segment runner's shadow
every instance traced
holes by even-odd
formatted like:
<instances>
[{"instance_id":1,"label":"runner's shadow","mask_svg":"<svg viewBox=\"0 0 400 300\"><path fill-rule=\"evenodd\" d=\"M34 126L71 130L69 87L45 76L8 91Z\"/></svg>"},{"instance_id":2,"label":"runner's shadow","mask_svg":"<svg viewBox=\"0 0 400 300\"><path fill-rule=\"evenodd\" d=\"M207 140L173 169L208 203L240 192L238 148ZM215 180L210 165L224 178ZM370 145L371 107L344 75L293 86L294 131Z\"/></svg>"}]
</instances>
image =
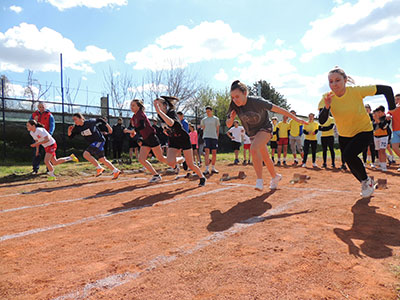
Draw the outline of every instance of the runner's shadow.
<instances>
[{"instance_id":1,"label":"runner's shadow","mask_svg":"<svg viewBox=\"0 0 400 300\"><path fill-rule=\"evenodd\" d=\"M358 200L352 208L352 211L354 215L352 227L348 230L337 228L334 229L334 233L345 243L348 245L349 253L357 257L362 257L360 251L367 256L378 259L379 258L386 258L393 255L392 249L387 246L400 246L400 221L390 216L389 216L375 212L380 207L373 206L369 206L370 198ZM353 239L364 241L359 248L353 243Z\"/></svg>"},{"instance_id":2,"label":"runner's shadow","mask_svg":"<svg viewBox=\"0 0 400 300\"><path fill-rule=\"evenodd\" d=\"M175 190L157 194L158 195L141 196L131 201L123 203L121 207L118 207L108 210L111 213L117 213L123 211L138 209L146 207L150 207L159 202L166 201L164 200L172 199L176 196L180 194L184 193L188 191L193 191L192 187L184 189L183 188L179 188Z\"/></svg>"},{"instance_id":3,"label":"runner's shadow","mask_svg":"<svg viewBox=\"0 0 400 300\"><path fill-rule=\"evenodd\" d=\"M35 175L30 173L27 173L23 174L11 174L0 178L0 184L7 183L11 183L24 181L36 178L40 175L47 174L45 173L39 173ZM36 182L38 181L30 183L24 182L17 184L13 184L1 186L2 187L4 188L9 187L13 187L21 185L31 184L35 184L39 182Z\"/></svg>"},{"instance_id":4,"label":"runner's shadow","mask_svg":"<svg viewBox=\"0 0 400 300\"><path fill-rule=\"evenodd\" d=\"M95 195L88 196L83 199L91 199L100 197L104 197L111 196L124 192L128 192L133 191L137 189L144 188L151 186L154 186L154 183L144 183L140 184L137 184L118 189L107 189L94 194Z\"/></svg>"},{"instance_id":5,"label":"runner's shadow","mask_svg":"<svg viewBox=\"0 0 400 300\"><path fill-rule=\"evenodd\" d=\"M256 216L260 216L268 210L272 208L271 204L267 202L263 202L276 191L271 191L261 195L237 204L224 213L219 210L215 210L210 213L211 221L207 227L208 231L213 232L220 231L224 231L232 227L235 223L239 223L247 220Z\"/></svg>"},{"instance_id":6,"label":"runner's shadow","mask_svg":"<svg viewBox=\"0 0 400 300\"><path fill-rule=\"evenodd\" d=\"M71 184L67 185L59 186L48 188L40 188L27 192L22 192L22 194L27 194L27 195L39 193L44 192L51 192L61 190L74 188L83 186L89 184L97 183L100 181L90 181L88 182L84 182Z\"/></svg>"}]
</instances>

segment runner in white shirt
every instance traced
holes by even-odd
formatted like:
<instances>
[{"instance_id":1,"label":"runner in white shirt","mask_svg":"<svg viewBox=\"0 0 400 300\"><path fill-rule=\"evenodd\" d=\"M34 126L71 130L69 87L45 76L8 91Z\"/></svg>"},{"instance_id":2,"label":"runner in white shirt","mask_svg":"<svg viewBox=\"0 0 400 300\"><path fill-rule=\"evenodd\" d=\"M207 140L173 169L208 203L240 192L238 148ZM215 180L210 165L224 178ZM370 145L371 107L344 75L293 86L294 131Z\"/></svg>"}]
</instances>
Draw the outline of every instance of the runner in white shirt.
<instances>
[{"instance_id":1,"label":"runner in white shirt","mask_svg":"<svg viewBox=\"0 0 400 300\"><path fill-rule=\"evenodd\" d=\"M26 125L27 129L32 137L36 142L30 145L32 147L36 147L36 156L40 155L39 154L39 146L42 145L45 149L45 156L44 161L47 167L49 176L47 180L51 181L56 179L54 172L54 166L68 161L73 161L78 162L78 160L73 153L67 157L57 159L56 154L57 144L55 140L46 130L42 125L34 120L29 120Z\"/></svg>"},{"instance_id":2,"label":"runner in white shirt","mask_svg":"<svg viewBox=\"0 0 400 300\"><path fill-rule=\"evenodd\" d=\"M235 157L234 164L238 164L239 162L238 156L241 145L243 135L245 134L245 129L241 126L239 126L239 123L236 119L233 124L234 126L229 129L227 133L228 137L231 139L234 152L235 153Z\"/></svg>"},{"instance_id":3,"label":"runner in white shirt","mask_svg":"<svg viewBox=\"0 0 400 300\"><path fill-rule=\"evenodd\" d=\"M250 152L251 145L251 141L248 135L244 133L243 140L244 145L243 148L243 154L244 158L243 165L247 165L245 164L251 165L251 150ZM246 152L248 152L248 160L246 160L247 156L246 157Z\"/></svg>"}]
</instances>

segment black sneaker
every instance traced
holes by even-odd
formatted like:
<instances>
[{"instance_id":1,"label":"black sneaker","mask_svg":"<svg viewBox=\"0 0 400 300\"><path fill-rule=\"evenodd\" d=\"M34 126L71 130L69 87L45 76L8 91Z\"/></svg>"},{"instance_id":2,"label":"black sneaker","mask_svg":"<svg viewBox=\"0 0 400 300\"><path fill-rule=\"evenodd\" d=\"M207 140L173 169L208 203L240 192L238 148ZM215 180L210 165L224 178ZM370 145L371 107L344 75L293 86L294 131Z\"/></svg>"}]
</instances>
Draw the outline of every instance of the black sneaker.
<instances>
[{"instance_id":1,"label":"black sneaker","mask_svg":"<svg viewBox=\"0 0 400 300\"><path fill-rule=\"evenodd\" d=\"M327 164L325 163L323 163L322 166L322 168L327 168Z\"/></svg>"},{"instance_id":2,"label":"black sneaker","mask_svg":"<svg viewBox=\"0 0 400 300\"><path fill-rule=\"evenodd\" d=\"M31 175L37 175L38 174L38 170L33 170L31 173Z\"/></svg>"},{"instance_id":3,"label":"black sneaker","mask_svg":"<svg viewBox=\"0 0 400 300\"><path fill-rule=\"evenodd\" d=\"M335 164L332 164L331 166L334 170L336 168Z\"/></svg>"},{"instance_id":4,"label":"black sneaker","mask_svg":"<svg viewBox=\"0 0 400 300\"><path fill-rule=\"evenodd\" d=\"M279 161L275 164L278 166L282 165L281 164L281 162Z\"/></svg>"},{"instance_id":5,"label":"black sneaker","mask_svg":"<svg viewBox=\"0 0 400 300\"><path fill-rule=\"evenodd\" d=\"M286 161L283 161L283 165L286 166L287 166L287 165Z\"/></svg>"},{"instance_id":6,"label":"black sneaker","mask_svg":"<svg viewBox=\"0 0 400 300\"><path fill-rule=\"evenodd\" d=\"M346 169L347 171L347 168L345 164L343 164L340 168L340 169L345 171Z\"/></svg>"},{"instance_id":7,"label":"black sneaker","mask_svg":"<svg viewBox=\"0 0 400 300\"><path fill-rule=\"evenodd\" d=\"M210 174L209 170L207 170L203 172L204 177L205 176Z\"/></svg>"},{"instance_id":8,"label":"black sneaker","mask_svg":"<svg viewBox=\"0 0 400 300\"><path fill-rule=\"evenodd\" d=\"M188 170L188 166L185 160L182 164L184 170L187 171Z\"/></svg>"},{"instance_id":9,"label":"black sneaker","mask_svg":"<svg viewBox=\"0 0 400 300\"><path fill-rule=\"evenodd\" d=\"M206 179L207 178L203 177L199 179L201 180L200 181L198 185L199 186L205 186L206 180Z\"/></svg>"},{"instance_id":10,"label":"black sneaker","mask_svg":"<svg viewBox=\"0 0 400 300\"><path fill-rule=\"evenodd\" d=\"M298 165L298 161L296 160L294 160L293 164L294 166Z\"/></svg>"},{"instance_id":11,"label":"black sneaker","mask_svg":"<svg viewBox=\"0 0 400 300\"><path fill-rule=\"evenodd\" d=\"M246 166L244 165L247 165L247 161L245 159L242 164L242 165Z\"/></svg>"},{"instance_id":12,"label":"black sneaker","mask_svg":"<svg viewBox=\"0 0 400 300\"><path fill-rule=\"evenodd\" d=\"M249 165L252 165L251 161L249 159L247 164Z\"/></svg>"},{"instance_id":13,"label":"black sneaker","mask_svg":"<svg viewBox=\"0 0 400 300\"><path fill-rule=\"evenodd\" d=\"M236 166L239 162L239 160L237 159L236 160L235 158L234 163Z\"/></svg>"}]
</instances>

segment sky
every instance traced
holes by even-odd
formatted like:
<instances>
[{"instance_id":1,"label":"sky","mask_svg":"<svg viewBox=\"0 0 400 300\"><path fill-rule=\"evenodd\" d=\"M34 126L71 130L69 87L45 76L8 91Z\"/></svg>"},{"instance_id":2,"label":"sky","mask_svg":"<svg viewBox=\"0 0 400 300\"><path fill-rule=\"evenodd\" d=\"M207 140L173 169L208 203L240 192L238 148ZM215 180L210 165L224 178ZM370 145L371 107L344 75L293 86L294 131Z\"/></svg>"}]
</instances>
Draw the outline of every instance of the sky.
<instances>
[{"instance_id":1,"label":"sky","mask_svg":"<svg viewBox=\"0 0 400 300\"><path fill-rule=\"evenodd\" d=\"M355 79L357 85L378 84L392 85L395 93L400 93L400 0L323 0L290 1L286 0L109 0L0 0L0 75L6 75L10 80L15 94L23 93L23 82L27 82L27 70L33 70L35 79L43 83L60 86L60 53L63 53L64 78L69 78L71 86L92 91L96 100L104 90L104 73L112 68L115 78L127 72L133 75L138 87L149 71L169 68L172 60L176 66L185 68L196 76L200 83L218 90L224 90L230 87L231 82L238 79L250 85L260 79L268 81L283 96L298 114L306 115L311 112L316 112L323 93L329 91L327 73L335 66L339 66ZM380 95L364 99L374 107L386 102ZM53 93L54 100L59 102L60 96ZM79 96L78 102L84 103L83 96Z\"/></svg>"}]
</instances>

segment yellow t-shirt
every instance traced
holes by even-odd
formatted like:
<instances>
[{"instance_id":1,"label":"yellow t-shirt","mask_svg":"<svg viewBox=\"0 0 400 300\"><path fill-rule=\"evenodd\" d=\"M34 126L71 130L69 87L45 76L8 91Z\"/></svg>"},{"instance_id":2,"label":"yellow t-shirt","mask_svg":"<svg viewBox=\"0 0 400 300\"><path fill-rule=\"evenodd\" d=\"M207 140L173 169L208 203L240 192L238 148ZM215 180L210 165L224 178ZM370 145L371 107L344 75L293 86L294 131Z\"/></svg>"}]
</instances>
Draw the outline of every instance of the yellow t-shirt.
<instances>
[{"instance_id":1,"label":"yellow t-shirt","mask_svg":"<svg viewBox=\"0 0 400 300\"><path fill-rule=\"evenodd\" d=\"M334 128L331 129L327 131L321 131L321 136L324 137L334 136ZM321 127L327 127L333 124L335 124L334 119L332 117L328 117L328 120L323 124L321 124Z\"/></svg>"},{"instance_id":2,"label":"yellow t-shirt","mask_svg":"<svg viewBox=\"0 0 400 300\"><path fill-rule=\"evenodd\" d=\"M346 93L341 97L333 96L330 110L335 120L339 135L345 137L352 137L362 132L367 132L373 130L371 121L368 114L365 109L363 102L363 98L367 96L372 96L376 94L376 88L375 84L370 86L362 86L346 87ZM328 94L326 92L323 96L319 104L319 109L323 108L325 105L324 97Z\"/></svg>"},{"instance_id":3,"label":"yellow t-shirt","mask_svg":"<svg viewBox=\"0 0 400 300\"><path fill-rule=\"evenodd\" d=\"M318 123L315 121L312 122L307 125L304 125L303 130L308 132L310 134L305 134L305 139L312 141L316 141L317 139L317 135L312 133L319 129L319 123Z\"/></svg>"},{"instance_id":4,"label":"yellow t-shirt","mask_svg":"<svg viewBox=\"0 0 400 300\"><path fill-rule=\"evenodd\" d=\"M281 121L277 125L278 130L279 128L279 138L288 138L289 123Z\"/></svg>"},{"instance_id":5,"label":"yellow t-shirt","mask_svg":"<svg viewBox=\"0 0 400 300\"><path fill-rule=\"evenodd\" d=\"M301 124L293 120L292 119L289 123L289 127L290 133L291 136L295 137L299 136L300 132L300 128Z\"/></svg>"},{"instance_id":6,"label":"yellow t-shirt","mask_svg":"<svg viewBox=\"0 0 400 300\"><path fill-rule=\"evenodd\" d=\"M277 135L273 135L270 141L277 141ZM276 130L277 125L274 125L273 123L273 132L277 131Z\"/></svg>"}]
</instances>

